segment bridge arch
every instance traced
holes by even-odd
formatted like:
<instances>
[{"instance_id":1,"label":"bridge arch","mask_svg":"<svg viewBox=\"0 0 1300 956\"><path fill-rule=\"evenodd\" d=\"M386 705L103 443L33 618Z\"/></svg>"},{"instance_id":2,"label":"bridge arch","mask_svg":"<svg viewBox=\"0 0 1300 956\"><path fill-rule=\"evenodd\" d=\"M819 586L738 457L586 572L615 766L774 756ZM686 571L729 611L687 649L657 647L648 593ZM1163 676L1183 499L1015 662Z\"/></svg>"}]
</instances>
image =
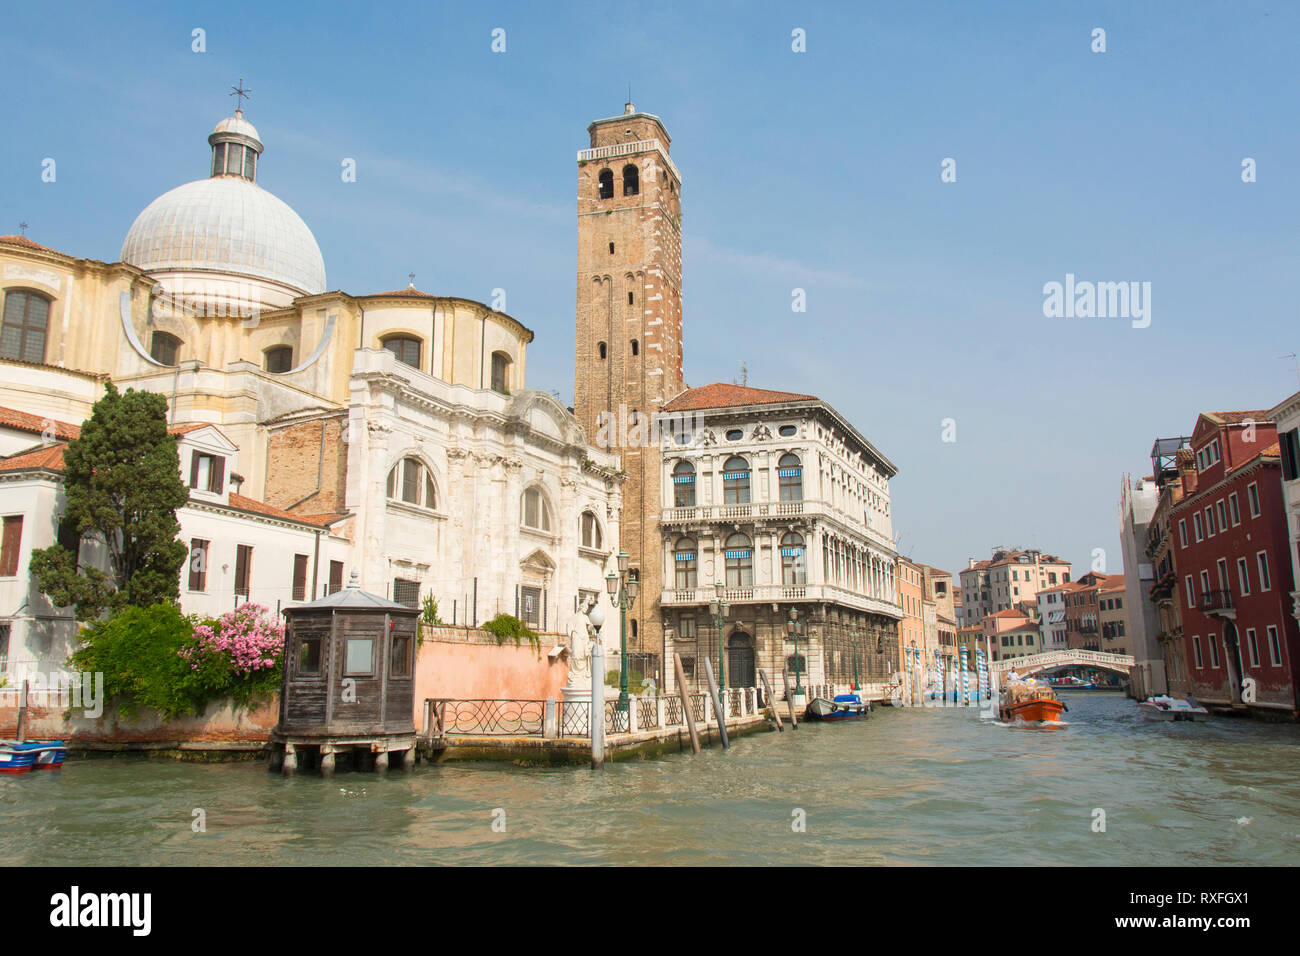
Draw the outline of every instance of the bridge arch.
<instances>
[{"instance_id":1,"label":"bridge arch","mask_svg":"<svg viewBox=\"0 0 1300 956\"><path fill-rule=\"evenodd\" d=\"M1071 666L1094 667L1127 676L1134 665L1134 658L1130 655L1125 655L1094 651L1069 649L1044 652L1039 654L991 662L989 666L990 670L1001 675L1012 669L1021 675L1027 676L1048 670Z\"/></svg>"}]
</instances>

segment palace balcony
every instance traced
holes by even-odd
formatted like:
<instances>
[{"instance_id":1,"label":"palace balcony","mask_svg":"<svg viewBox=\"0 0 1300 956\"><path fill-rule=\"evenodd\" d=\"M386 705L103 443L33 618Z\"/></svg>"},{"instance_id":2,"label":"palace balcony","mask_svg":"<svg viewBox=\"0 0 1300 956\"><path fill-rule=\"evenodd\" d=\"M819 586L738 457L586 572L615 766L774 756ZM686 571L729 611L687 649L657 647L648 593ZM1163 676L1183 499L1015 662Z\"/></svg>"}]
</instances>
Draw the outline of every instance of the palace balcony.
<instances>
[{"instance_id":1,"label":"palace balcony","mask_svg":"<svg viewBox=\"0 0 1300 956\"><path fill-rule=\"evenodd\" d=\"M859 594L838 586L817 584L797 585L764 584L745 587L724 587L723 599L730 604L734 616L736 605L750 603L786 603L809 602L834 603L856 610L901 620L903 615L899 606L886 600ZM661 607L691 607L706 606L717 597L714 585L686 589L664 588L660 599Z\"/></svg>"},{"instance_id":2,"label":"palace balcony","mask_svg":"<svg viewBox=\"0 0 1300 956\"><path fill-rule=\"evenodd\" d=\"M1175 574L1167 574L1159 579L1150 589L1150 597L1154 603L1172 603L1174 590L1177 584L1177 580Z\"/></svg>"},{"instance_id":3,"label":"palace balcony","mask_svg":"<svg viewBox=\"0 0 1300 956\"><path fill-rule=\"evenodd\" d=\"M848 525L856 523L852 516L819 500L761 502L742 504L717 504L667 508L661 511L661 528L683 530L705 526L712 523L729 524L767 524L786 525L812 522L817 519L828 518ZM889 553L894 553L893 541L887 536L869 527L858 527L855 532Z\"/></svg>"},{"instance_id":4,"label":"palace balcony","mask_svg":"<svg viewBox=\"0 0 1300 956\"><path fill-rule=\"evenodd\" d=\"M1082 634L1094 635L1098 633L1098 628L1096 620L1084 620L1079 622L1074 626L1074 630Z\"/></svg>"},{"instance_id":5,"label":"palace balcony","mask_svg":"<svg viewBox=\"0 0 1300 956\"><path fill-rule=\"evenodd\" d=\"M1231 619L1235 619L1236 613L1233 604L1231 591L1221 589L1208 591L1201 596L1198 607L1201 612L1208 615Z\"/></svg>"}]
</instances>

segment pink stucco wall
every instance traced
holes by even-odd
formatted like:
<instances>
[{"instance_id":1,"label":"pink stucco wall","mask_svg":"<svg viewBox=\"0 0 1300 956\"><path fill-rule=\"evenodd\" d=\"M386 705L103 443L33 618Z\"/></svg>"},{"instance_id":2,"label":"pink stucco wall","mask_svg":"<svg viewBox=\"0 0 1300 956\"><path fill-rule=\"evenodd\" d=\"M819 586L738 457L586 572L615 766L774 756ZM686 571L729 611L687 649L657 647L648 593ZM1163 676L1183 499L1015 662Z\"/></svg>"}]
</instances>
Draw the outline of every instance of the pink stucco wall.
<instances>
[{"instance_id":1,"label":"pink stucco wall","mask_svg":"<svg viewBox=\"0 0 1300 956\"><path fill-rule=\"evenodd\" d=\"M468 699L521 699L532 700L559 699L569 671L568 653L555 660L547 654L555 642L542 635L540 653L525 641L517 648L510 640L500 646L480 632L448 628L427 629L417 662L415 703L417 727L422 725L424 699L429 698Z\"/></svg>"},{"instance_id":2,"label":"pink stucco wall","mask_svg":"<svg viewBox=\"0 0 1300 956\"><path fill-rule=\"evenodd\" d=\"M54 694L34 693L29 698L28 739L62 739L79 744L159 744L174 742L220 745L257 745L265 742L278 719L278 695L268 702L247 710L233 710L228 701L212 702L202 715L165 720L150 710L141 710L132 721L123 718L114 706L106 706L101 717L93 719L68 713L68 701L60 701ZM15 736L18 720L17 694L0 694L0 737Z\"/></svg>"}]
</instances>

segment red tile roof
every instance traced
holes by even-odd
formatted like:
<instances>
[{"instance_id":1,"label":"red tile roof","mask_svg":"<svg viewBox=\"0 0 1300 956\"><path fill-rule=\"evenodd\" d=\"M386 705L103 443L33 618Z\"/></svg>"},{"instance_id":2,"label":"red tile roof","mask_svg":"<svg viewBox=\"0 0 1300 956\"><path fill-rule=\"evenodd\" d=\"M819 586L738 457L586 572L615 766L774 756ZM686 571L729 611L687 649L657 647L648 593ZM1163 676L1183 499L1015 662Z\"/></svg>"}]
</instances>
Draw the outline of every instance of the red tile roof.
<instances>
[{"instance_id":1,"label":"red tile roof","mask_svg":"<svg viewBox=\"0 0 1300 956\"><path fill-rule=\"evenodd\" d=\"M0 237L0 244L7 245L13 245L38 251L48 252L63 255L57 251L36 243L24 236L18 235L4 235Z\"/></svg>"},{"instance_id":2,"label":"red tile roof","mask_svg":"<svg viewBox=\"0 0 1300 956\"><path fill-rule=\"evenodd\" d=\"M338 519L342 515L309 515L289 512L261 501L231 491L229 495L230 506L235 509L255 514L319 526L323 527Z\"/></svg>"},{"instance_id":3,"label":"red tile roof","mask_svg":"<svg viewBox=\"0 0 1300 956\"><path fill-rule=\"evenodd\" d=\"M1219 411L1202 413L1207 417L1217 422L1225 424L1237 424L1249 421L1260 423L1270 422L1271 420L1268 410L1241 410L1237 411Z\"/></svg>"},{"instance_id":4,"label":"red tile roof","mask_svg":"<svg viewBox=\"0 0 1300 956\"><path fill-rule=\"evenodd\" d=\"M664 405L666 411L691 410L773 404L804 401L820 401L817 397L812 395L754 388L726 383L715 383L686 390Z\"/></svg>"},{"instance_id":5,"label":"red tile roof","mask_svg":"<svg viewBox=\"0 0 1300 956\"><path fill-rule=\"evenodd\" d=\"M357 297L360 298L391 297L408 297L437 298L432 294L411 287L405 289L374 293Z\"/></svg>"},{"instance_id":6,"label":"red tile roof","mask_svg":"<svg viewBox=\"0 0 1300 956\"><path fill-rule=\"evenodd\" d=\"M6 407L0 406L0 427L8 427L17 430L41 434L45 433L47 428L52 428L52 433L56 439L63 441L80 436L80 425L60 421Z\"/></svg>"},{"instance_id":7,"label":"red tile roof","mask_svg":"<svg viewBox=\"0 0 1300 956\"><path fill-rule=\"evenodd\" d=\"M1014 608L1005 610L987 616L995 618L1028 618L1028 615Z\"/></svg>"},{"instance_id":8,"label":"red tile roof","mask_svg":"<svg viewBox=\"0 0 1300 956\"><path fill-rule=\"evenodd\" d=\"M0 472L43 469L61 472L64 466L63 455L67 443L59 443L16 454L0 460Z\"/></svg>"}]
</instances>

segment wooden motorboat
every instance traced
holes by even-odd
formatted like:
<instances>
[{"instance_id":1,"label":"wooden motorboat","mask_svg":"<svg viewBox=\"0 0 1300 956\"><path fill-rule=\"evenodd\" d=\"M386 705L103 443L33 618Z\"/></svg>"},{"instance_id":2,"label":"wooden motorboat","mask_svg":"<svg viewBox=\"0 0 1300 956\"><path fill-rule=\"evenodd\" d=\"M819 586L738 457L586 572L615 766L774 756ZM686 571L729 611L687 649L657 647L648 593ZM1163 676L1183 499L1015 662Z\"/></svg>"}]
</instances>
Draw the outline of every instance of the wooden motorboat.
<instances>
[{"instance_id":1,"label":"wooden motorboat","mask_svg":"<svg viewBox=\"0 0 1300 956\"><path fill-rule=\"evenodd\" d=\"M13 740L0 740L0 773L9 774L18 774L40 769L56 769L62 766L66 752L64 741L29 742L20 742Z\"/></svg>"},{"instance_id":2,"label":"wooden motorboat","mask_svg":"<svg viewBox=\"0 0 1300 956\"><path fill-rule=\"evenodd\" d=\"M1061 714L1069 709L1059 699L1054 690L1049 686L1030 680L1009 683L1003 692L999 704L999 718L1005 722L1058 722L1061 718Z\"/></svg>"},{"instance_id":3,"label":"wooden motorboat","mask_svg":"<svg viewBox=\"0 0 1300 956\"><path fill-rule=\"evenodd\" d=\"M837 695L832 699L821 697L814 698L807 706L805 713L807 719L817 721L826 721L865 718L870 715L871 707L869 702L864 702L857 693Z\"/></svg>"},{"instance_id":4,"label":"wooden motorboat","mask_svg":"<svg viewBox=\"0 0 1300 956\"><path fill-rule=\"evenodd\" d=\"M1163 695L1159 695L1139 702L1138 707L1143 716L1149 719L1163 721L1192 721L1208 719L1209 713L1207 709L1196 704L1194 700L1186 700Z\"/></svg>"}]
</instances>

